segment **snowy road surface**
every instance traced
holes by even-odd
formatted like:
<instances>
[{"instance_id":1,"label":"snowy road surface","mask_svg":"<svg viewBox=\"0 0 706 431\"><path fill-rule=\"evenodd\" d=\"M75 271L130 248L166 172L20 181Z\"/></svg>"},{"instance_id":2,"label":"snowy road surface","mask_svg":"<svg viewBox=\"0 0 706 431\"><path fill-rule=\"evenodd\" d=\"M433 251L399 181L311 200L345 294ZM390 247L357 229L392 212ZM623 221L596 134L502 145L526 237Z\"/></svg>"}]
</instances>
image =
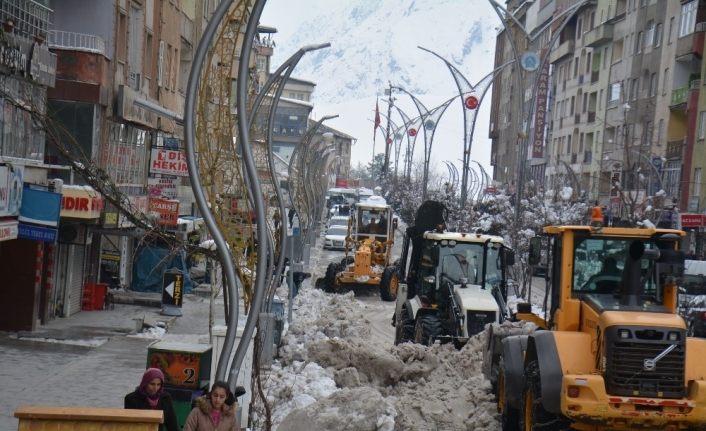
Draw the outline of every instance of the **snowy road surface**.
<instances>
[{"instance_id":1,"label":"snowy road surface","mask_svg":"<svg viewBox=\"0 0 706 431\"><path fill-rule=\"evenodd\" d=\"M484 341L482 336L473 338L462 350L457 351L450 345L421 346L409 343L394 347L394 329L390 323L395 304L381 302L377 289L359 288L343 294L328 294L313 287L316 277L322 277L328 262L341 260L342 254L313 247L311 256L312 277L294 301L293 319L271 370L263 373L262 378L273 429L284 431L322 430L327 429L359 431L364 430L501 430L489 384L481 372ZM264 429L268 418L260 399L255 405L254 429Z\"/></svg>"}]
</instances>

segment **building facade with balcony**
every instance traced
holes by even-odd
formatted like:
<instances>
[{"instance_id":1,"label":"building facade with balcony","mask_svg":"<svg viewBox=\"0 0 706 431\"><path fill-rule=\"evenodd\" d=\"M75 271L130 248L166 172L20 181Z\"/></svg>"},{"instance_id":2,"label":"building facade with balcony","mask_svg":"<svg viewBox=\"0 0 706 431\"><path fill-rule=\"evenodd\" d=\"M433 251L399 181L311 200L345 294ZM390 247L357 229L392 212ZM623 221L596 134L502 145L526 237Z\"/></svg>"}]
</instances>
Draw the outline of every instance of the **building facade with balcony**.
<instances>
[{"instance_id":1,"label":"building facade with balcony","mask_svg":"<svg viewBox=\"0 0 706 431\"><path fill-rule=\"evenodd\" d=\"M0 289L3 300L0 304L0 330L31 330L50 318L52 297L54 290L57 229L62 196L52 187L50 171L57 167L45 164L47 145L46 115L48 110L46 95L56 83L56 57L47 49L46 40L53 13L46 1L18 0L0 1L0 271L4 274Z\"/></svg>"},{"instance_id":2,"label":"building facade with balcony","mask_svg":"<svg viewBox=\"0 0 706 431\"><path fill-rule=\"evenodd\" d=\"M498 72L494 79L492 88L489 129L489 137L491 141L491 158L490 163L493 168L493 180L501 187L513 192L516 186L518 163L520 159L520 145L522 138L522 113L524 106L524 95L517 94L519 86L517 74L522 74L520 64L512 63ZM515 55L510 38L514 40L516 44L524 44L524 34L515 27L505 28L500 29L496 37L494 67L497 68L515 59ZM526 21L526 3L518 0L507 1L506 8L513 13L520 24L524 26Z\"/></svg>"},{"instance_id":3,"label":"building facade with balcony","mask_svg":"<svg viewBox=\"0 0 706 431\"><path fill-rule=\"evenodd\" d=\"M183 128L177 121L183 115L184 97L180 73L189 66L180 59L182 50L189 54L194 42L193 28L187 15L180 10L178 2L168 0L141 2L103 0L87 3L80 1L68 0L55 3L54 28L50 33L50 46L57 55L59 64L59 78L56 88L49 93L49 104L52 116L73 137L82 154L107 173L120 191L126 195L137 212L148 213L150 199L179 200L179 213L191 214L192 195L186 179L187 173L184 164L174 164L174 169L164 167L158 160L165 153L177 160L183 160ZM63 224L68 231L79 227L79 232L89 232L82 241L69 238L60 250L59 261L66 261L66 269L73 275L67 283L72 285L63 299L63 315L70 315L80 309L81 286L87 282L109 282L126 286L131 286L133 254L139 239L134 226L114 207L108 206L99 219L83 220L67 219ZM63 173L64 184L86 184L86 180L78 175ZM48 155L58 163L62 163L61 155L55 152Z\"/></svg>"}]
</instances>

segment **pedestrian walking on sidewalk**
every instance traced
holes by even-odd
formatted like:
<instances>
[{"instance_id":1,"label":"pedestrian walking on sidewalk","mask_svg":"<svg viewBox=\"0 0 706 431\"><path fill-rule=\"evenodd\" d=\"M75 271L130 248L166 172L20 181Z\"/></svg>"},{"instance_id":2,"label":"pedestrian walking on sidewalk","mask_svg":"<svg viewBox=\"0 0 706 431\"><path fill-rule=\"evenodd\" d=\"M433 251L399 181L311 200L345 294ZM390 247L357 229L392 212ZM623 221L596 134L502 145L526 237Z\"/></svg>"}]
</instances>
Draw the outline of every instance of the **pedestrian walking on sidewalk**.
<instances>
[{"instance_id":1,"label":"pedestrian walking on sidewalk","mask_svg":"<svg viewBox=\"0 0 706 431\"><path fill-rule=\"evenodd\" d=\"M170 394L164 390L164 374L159 368L149 368L144 373L140 385L132 392L126 395L124 401L124 408L129 409L158 410L163 410L164 422L160 426L160 431L179 431L178 425L175 412Z\"/></svg>"},{"instance_id":2,"label":"pedestrian walking on sidewalk","mask_svg":"<svg viewBox=\"0 0 706 431\"><path fill-rule=\"evenodd\" d=\"M223 381L217 381L213 385L209 393L196 399L196 407L194 407L187 418L183 431L234 431L239 429L235 414L236 410L235 399L227 383Z\"/></svg>"}]
</instances>

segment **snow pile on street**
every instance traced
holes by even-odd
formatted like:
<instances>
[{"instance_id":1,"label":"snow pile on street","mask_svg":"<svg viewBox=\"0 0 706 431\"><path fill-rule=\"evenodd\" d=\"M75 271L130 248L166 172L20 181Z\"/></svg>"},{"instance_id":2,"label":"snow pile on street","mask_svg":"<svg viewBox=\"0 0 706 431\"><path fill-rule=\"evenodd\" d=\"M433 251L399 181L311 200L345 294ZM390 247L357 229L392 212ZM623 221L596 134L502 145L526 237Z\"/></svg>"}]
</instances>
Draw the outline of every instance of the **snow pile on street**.
<instances>
[{"instance_id":1,"label":"snow pile on street","mask_svg":"<svg viewBox=\"0 0 706 431\"><path fill-rule=\"evenodd\" d=\"M167 329L163 327L159 326L150 326L145 328L140 332L127 335L127 337L134 338L157 339L162 339L165 335L167 333Z\"/></svg>"},{"instance_id":2,"label":"snow pile on street","mask_svg":"<svg viewBox=\"0 0 706 431\"><path fill-rule=\"evenodd\" d=\"M41 342L71 345L78 346L93 347L91 348L99 347L107 342L109 338L103 337L98 337L86 339L56 338L33 337L17 336L18 337L11 336L11 338L15 338L19 340L29 341L36 342Z\"/></svg>"},{"instance_id":3,"label":"snow pile on street","mask_svg":"<svg viewBox=\"0 0 706 431\"><path fill-rule=\"evenodd\" d=\"M279 357L263 378L265 391L272 413L273 429L284 431L300 431L316 429L355 430L426 430L433 429L456 430L498 430L499 426L490 385L481 373L484 341L483 335L472 338L462 350L458 351L451 345L436 345L429 348L413 344L377 346L372 342L365 315L365 305L355 299L352 292L344 295L327 294L312 288L303 288L295 299L293 320L279 350ZM255 428L264 423L264 410L261 403L255 406Z\"/></svg>"}]
</instances>

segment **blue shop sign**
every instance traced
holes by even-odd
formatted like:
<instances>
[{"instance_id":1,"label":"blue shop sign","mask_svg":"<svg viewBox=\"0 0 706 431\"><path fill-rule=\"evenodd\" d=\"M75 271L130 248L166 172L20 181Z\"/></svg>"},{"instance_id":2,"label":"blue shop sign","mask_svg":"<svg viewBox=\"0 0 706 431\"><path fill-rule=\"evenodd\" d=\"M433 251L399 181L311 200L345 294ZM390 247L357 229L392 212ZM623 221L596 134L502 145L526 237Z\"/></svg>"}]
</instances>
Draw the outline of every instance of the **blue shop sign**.
<instances>
[{"instance_id":1,"label":"blue shop sign","mask_svg":"<svg viewBox=\"0 0 706 431\"><path fill-rule=\"evenodd\" d=\"M46 227L32 225L23 223L20 223L19 226L18 238L38 241L54 243L56 242L58 229Z\"/></svg>"},{"instance_id":2,"label":"blue shop sign","mask_svg":"<svg viewBox=\"0 0 706 431\"><path fill-rule=\"evenodd\" d=\"M58 226L61 207L61 194L38 189L25 185L22 196L22 203L20 209L19 221L39 225L55 227Z\"/></svg>"}]
</instances>

